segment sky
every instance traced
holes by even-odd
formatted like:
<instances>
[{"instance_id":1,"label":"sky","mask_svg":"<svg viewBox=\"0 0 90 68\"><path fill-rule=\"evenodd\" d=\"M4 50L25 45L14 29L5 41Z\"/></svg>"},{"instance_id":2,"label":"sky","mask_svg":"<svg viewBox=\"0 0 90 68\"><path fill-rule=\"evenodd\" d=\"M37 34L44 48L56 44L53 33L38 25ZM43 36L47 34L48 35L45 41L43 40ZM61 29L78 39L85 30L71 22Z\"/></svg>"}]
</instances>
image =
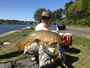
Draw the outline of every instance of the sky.
<instances>
[{"instance_id":1,"label":"sky","mask_svg":"<svg viewBox=\"0 0 90 68\"><path fill-rule=\"evenodd\" d=\"M14 20L27 21L34 21L34 17L33 19L36 10L38 10L40 8L44 8L48 10L48 9L52 11L54 11L60 8L63 8L64 10L65 3L69 2L70 1L72 0L0 0L0 19L10 20Z\"/></svg>"}]
</instances>

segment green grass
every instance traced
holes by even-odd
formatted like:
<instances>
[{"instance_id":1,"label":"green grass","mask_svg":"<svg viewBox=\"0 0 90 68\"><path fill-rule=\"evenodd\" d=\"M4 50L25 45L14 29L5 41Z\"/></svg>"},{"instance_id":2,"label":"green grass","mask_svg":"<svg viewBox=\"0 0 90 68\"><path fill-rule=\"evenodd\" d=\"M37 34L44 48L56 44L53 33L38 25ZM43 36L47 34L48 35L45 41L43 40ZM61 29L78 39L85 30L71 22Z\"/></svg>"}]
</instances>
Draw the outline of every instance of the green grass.
<instances>
[{"instance_id":1,"label":"green grass","mask_svg":"<svg viewBox=\"0 0 90 68\"><path fill-rule=\"evenodd\" d=\"M76 53L72 53L69 55L71 55L78 58L78 60L72 64L75 68L90 68L90 63L89 65L90 61L90 39L83 37L81 37L73 35L73 43L71 48L75 49L74 50L75 52L76 50ZM80 52L79 53L79 51L80 51ZM73 50L72 50L72 51L73 51Z\"/></svg>"},{"instance_id":2,"label":"green grass","mask_svg":"<svg viewBox=\"0 0 90 68\"><path fill-rule=\"evenodd\" d=\"M73 43L72 41L72 46L70 46L67 50L65 57L66 57L66 63L62 63L58 61L56 64L57 68L90 68L90 38L81 37L75 34L75 36L73 33L72 37ZM64 32L63 31L63 33L64 33ZM53 65L53 67L54 67L54 66Z\"/></svg>"},{"instance_id":3,"label":"green grass","mask_svg":"<svg viewBox=\"0 0 90 68\"><path fill-rule=\"evenodd\" d=\"M67 53L66 54L66 63L64 64L63 62L61 66L60 64L59 66L60 62L59 64L58 62L58 68L62 68L62 65L66 68L73 68L71 67L78 68L90 68L90 39L83 37L81 37L77 35L72 35L72 39L73 41L72 46L70 46ZM21 39L22 39L28 34L32 31L34 30L22 30L22 32L20 33L17 32L4 37L0 38L0 63L5 62L7 62L16 60L26 57L30 57L28 58L32 57L28 55L24 55L22 50L22 52L19 52L15 46L16 43ZM10 45L3 45L3 42L7 42L6 41L10 42Z\"/></svg>"},{"instance_id":4,"label":"green grass","mask_svg":"<svg viewBox=\"0 0 90 68\"><path fill-rule=\"evenodd\" d=\"M90 39L89 38L81 37L73 35L73 39L72 37L73 41L73 44L80 45L82 45L84 47L88 47L89 50L90 48Z\"/></svg>"},{"instance_id":5,"label":"green grass","mask_svg":"<svg viewBox=\"0 0 90 68\"><path fill-rule=\"evenodd\" d=\"M5 62L7 62L17 60L21 58L23 58L27 56L22 53L24 52L19 52L15 46L15 45L19 40L24 38L26 36L32 31L34 30L22 30L21 33L17 32L6 36L4 37L0 37L0 63ZM10 44L8 45L3 45L4 42L10 42Z\"/></svg>"}]
</instances>

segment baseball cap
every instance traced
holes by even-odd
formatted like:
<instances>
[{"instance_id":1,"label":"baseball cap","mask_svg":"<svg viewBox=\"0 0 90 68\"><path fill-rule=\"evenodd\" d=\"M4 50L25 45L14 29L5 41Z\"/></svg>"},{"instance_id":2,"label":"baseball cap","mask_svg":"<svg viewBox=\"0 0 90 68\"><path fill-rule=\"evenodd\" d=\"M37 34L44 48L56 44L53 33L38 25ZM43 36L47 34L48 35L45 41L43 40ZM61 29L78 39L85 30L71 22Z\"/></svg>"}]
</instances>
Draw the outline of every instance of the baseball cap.
<instances>
[{"instance_id":1,"label":"baseball cap","mask_svg":"<svg viewBox=\"0 0 90 68\"><path fill-rule=\"evenodd\" d=\"M41 16L42 18L45 17L50 18L51 16L49 11L46 11L42 12Z\"/></svg>"}]
</instances>

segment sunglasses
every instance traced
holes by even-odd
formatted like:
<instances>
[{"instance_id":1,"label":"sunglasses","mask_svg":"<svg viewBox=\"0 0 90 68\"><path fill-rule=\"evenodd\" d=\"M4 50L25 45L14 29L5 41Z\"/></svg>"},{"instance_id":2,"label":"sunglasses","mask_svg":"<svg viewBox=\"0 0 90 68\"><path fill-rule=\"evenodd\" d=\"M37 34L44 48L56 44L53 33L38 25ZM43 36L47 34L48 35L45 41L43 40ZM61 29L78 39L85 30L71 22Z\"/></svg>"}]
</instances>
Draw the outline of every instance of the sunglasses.
<instances>
[{"instance_id":1,"label":"sunglasses","mask_svg":"<svg viewBox=\"0 0 90 68\"><path fill-rule=\"evenodd\" d=\"M43 17L40 18L45 19L50 19L50 17L41 16Z\"/></svg>"}]
</instances>

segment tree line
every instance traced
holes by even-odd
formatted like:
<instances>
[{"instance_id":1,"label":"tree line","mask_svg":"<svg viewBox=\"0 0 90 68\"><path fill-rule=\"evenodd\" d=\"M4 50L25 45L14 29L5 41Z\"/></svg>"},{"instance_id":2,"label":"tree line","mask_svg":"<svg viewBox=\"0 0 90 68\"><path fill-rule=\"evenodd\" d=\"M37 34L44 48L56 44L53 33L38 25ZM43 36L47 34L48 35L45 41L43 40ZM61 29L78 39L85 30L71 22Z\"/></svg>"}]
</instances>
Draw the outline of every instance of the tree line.
<instances>
[{"instance_id":1,"label":"tree line","mask_svg":"<svg viewBox=\"0 0 90 68\"><path fill-rule=\"evenodd\" d=\"M8 20L0 19L0 24L34 24L36 22L32 21L25 21L13 20Z\"/></svg>"},{"instance_id":2,"label":"tree line","mask_svg":"<svg viewBox=\"0 0 90 68\"><path fill-rule=\"evenodd\" d=\"M77 25L86 26L90 27L90 0L78 0L74 1L70 0L67 4L66 2L64 9L60 8L56 10L52 11L49 10L49 8L48 11L52 12L51 13L52 15L52 21L54 21L68 25ZM43 8L39 8L38 11L37 9L34 15L35 22L36 21L40 21L41 14L44 10L45 12L47 9Z\"/></svg>"}]
</instances>

